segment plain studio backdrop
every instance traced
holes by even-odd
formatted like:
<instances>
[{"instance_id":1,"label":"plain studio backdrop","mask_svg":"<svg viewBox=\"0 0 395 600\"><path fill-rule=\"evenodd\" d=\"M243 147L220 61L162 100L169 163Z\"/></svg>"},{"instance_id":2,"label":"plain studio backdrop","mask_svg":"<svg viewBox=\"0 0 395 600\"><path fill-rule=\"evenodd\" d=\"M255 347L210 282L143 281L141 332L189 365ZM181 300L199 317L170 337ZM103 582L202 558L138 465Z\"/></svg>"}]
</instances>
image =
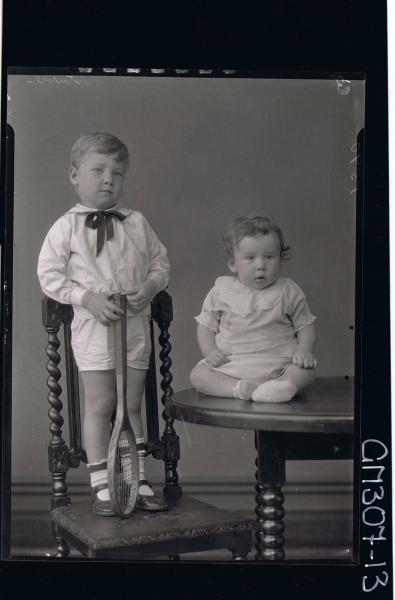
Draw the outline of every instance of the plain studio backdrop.
<instances>
[{"instance_id":1,"label":"plain studio backdrop","mask_svg":"<svg viewBox=\"0 0 395 600\"><path fill-rule=\"evenodd\" d=\"M356 196L355 192L356 136L363 124L364 82L352 80L349 93L340 93L335 80L133 77L36 77L32 75L11 75L8 84L8 121L15 131L15 164L12 418L12 478L14 483L49 483L46 446L50 439L46 379L46 334L41 322L41 292L36 274L37 258L45 235L51 225L75 203L76 198L68 178L70 148L80 134L98 131L110 132L121 138L130 149L131 163L124 189L124 206L142 211L168 250L172 270L169 290L174 302L174 321L171 328L173 389L177 391L189 387L189 372L199 359L194 316L200 312L202 301L218 275L229 274L220 238L233 218L255 212L273 218L280 226L291 249L291 259L284 265L283 274L292 277L305 291L312 313L316 315L318 376L350 376L354 375L355 251ZM254 482L253 432L174 423L181 440L181 461L179 467L181 482ZM352 479L351 462L319 462L304 463L292 461L287 468L288 483L296 485L304 481L349 483ZM163 464L150 459L147 466L148 474L156 483L163 479ZM64 436L67 442L65 366L61 362L65 425ZM68 473L70 481L88 481L86 469Z\"/></svg>"}]
</instances>

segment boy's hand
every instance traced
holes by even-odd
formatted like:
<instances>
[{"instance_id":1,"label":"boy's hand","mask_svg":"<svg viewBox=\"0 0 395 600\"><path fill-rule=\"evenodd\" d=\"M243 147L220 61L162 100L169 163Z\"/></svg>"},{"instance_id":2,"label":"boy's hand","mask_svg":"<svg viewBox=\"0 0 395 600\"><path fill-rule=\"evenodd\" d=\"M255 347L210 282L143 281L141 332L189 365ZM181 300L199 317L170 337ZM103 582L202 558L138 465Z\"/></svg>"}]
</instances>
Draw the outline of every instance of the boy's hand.
<instances>
[{"instance_id":1,"label":"boy's hand","mask_svg":"<svg viewBox=\"0 0 395 600\"><path fill-rule=\"evenodd\" d=\"M127 296L127 300L130 306L137 312L142 311L151 301L156 292L156 284L152 281L149 280L144 283L138 288L133 289Z\"/></svg>"},{"instance_id":2,"label":"boy's hand","mask_svg":"<svg viewBox=\"0 0 395 600\"><path fill-rule=\"evenodd\" d=\"M114 321L118 320L124 311L111 300L111 294L90 292L86 292L82 299L82 304L95 318L98 322L107 327Z\"/></svg>"},{"instance_id":3,"label":"boy's hand","mask_svg":"<svg viewBox=\"0 0 395 600\"><path fill-rule=\"evenodd\" d=\"M293 356L293 363L301 368L307 368L305 369L316 368L317 362L314 358L313 354L311 352L302 350L299 349Z\"/></svg>"},{"instance_id":4,"label":"boy's hand","mask_svg":"<svg viewBox=\"0 0 395 600\"><path fill-rule=\"evenodd\" d=\"M205 357L205 359L210 366L214 367L218 367L228 362L229 362L229 360L226 355L225 355L217 348L215 348L215 349L209 352Z\"/></svg>"}]
</instances>

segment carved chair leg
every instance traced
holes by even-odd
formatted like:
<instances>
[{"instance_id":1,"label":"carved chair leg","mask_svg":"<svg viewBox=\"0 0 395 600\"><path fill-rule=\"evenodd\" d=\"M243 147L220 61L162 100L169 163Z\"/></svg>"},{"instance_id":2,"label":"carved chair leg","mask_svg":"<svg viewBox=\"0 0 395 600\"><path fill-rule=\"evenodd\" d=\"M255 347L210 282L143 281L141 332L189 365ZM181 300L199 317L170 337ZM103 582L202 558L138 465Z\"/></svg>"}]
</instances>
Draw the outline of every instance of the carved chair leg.
<instances>
[{"instance_id":1,"label":"carved chair leg","mask_svg":"<svg viewBox=\"0 0 395 600\"><path fill-rule=\"evenodd\" d=\"M178 482L177 464L180 458L180 451L179 438L175 431L173 424L175 420L169 416L166 411L166 401L173 396L173 391L171 384L173 378L170 371L172 364L170 356L171 349L169 329L170 324L173 319L171 297L163 290L157 297L159 304L158 314L156 318L160 331L159 342L161 349L159 356L161 363L160 372L162 376L161 384L161 388L163 392L161 402L164 408L162 415L165 422L165 428L161 440L164 449L165 475L165 486L163 492L167 499L176 498L182 496L182 489Z\"/></svg>"},{"instance_id":2,"label":"carved chair leg","mask_svg":"<svg viewBox=\"0 0 395 600\"><path fill-rule=\"evenodd\" d=\"M177 466L180 455L179 439L176 432L166 431L172 423L166 422L166 429L161 439L164 449L165 475L165 487L163 488L163 492L167 499L178 498L182 495L182 489L178 482Z\"/></svg>"},{"instance_id":3,"label":"carved chair leg","mask_svg":"<svg viewBox=\"0 0 395 600\"><path fill-rule=\"evenodd\" d=\"M239 561L248 560L248 555L251 550L251 533L252 532L248 531L242 534L235 535L234 540L231 546L229 546L229 550L232 552L232 560Z\"/></svg>"},{"instance_id":4,"label":"carved chair leg","mask_svg":"<svg viewBox=\"0 0 395 600\"><path fill-rule=\"evenodd\" d=\"M164 450L165 474L165 481L164 494L168 497L176 498L182 496L182 489L178 482L178 475L177 468L180 457L180 449L179 438L175 431L173 426L174 420L166 414L166 410L163 410L162 415L165 422L165 428L161 439ZM161 401L164 407L167 400L173 393L171 386L172 376L170 372L171 359L164 354L170 351L170 344L167 342L160 354L161 359L163 360L161 369L162 379L161 386L164 393ZM164 336L161 333L161 344L164 340Z\"/></svg>"},{"instance_id":5,"label":"carved chair leg","mask_svg":"<svg viewBox=\"0 0 395 600\"><path fill-rule=\"evenodd\" d=\"M51 503L51 509L61 506L70 505L71 503L70 499L67 494L66 476L66 472L59 473L52 473L53 481L53 493ZM57 546L57 551L55 555L57 557L67 557L70 551L67 541L63 538L56 525L53 522L53 534L55 538Z\"/></svg>"},{"instance_id":6,"label":"carved chair leg","mask_svg":"<svg viewBox=\"0 0 395 600\"><path fill-rule=\"evenodd\" d=\"M283 535L284 529L283 519L284 515L282 486L285 481L285 459L278 437L274 433L257 431L255 437L257 453L256 464L256 507L255 512L257 517L256 522L256 560L281 560L285 558L284 544L285 540Z\"/></svg>"},{"instance_id":7,"label":"carved chair leg","mask_svg":"<svg viewBox=\"0 0 395 600\"><path fill-rule=\"evenodd\" d=\"M56 525L57 524L53 524L53 534L55 538L57 547L56 549L57 549L55 556L57 558L65 558L69 555L70 551L69 545L68 545L67 541L63 538Z\"/></svg>"},{"instance_id":8,"label":"carved chair leg","mask_svg":"<svg viewBox=\"0 0 395 600\"><path fill-rule=\"evenodd\" d=\"M62 436L62 428L64 421L61 413L63 405L60 399L62 389L59 383L61 372L58 366L60 361L58 332L62 322L59 304L48 298L43 299L43 323L48 335L48 341L46 352L48 359L46 367L49 375L47 383L49 389L48 400L50 407L48 413L50 420L49 429L52 437L49 443L48 452L49 470L52 476L52 499L51 504L52 508L68 505L71 503L68 493L66 479L67 472L69 468L69 453L68 448ZM54 533L57 543L57 556L68 556L67 544L54 527Z\"/></svg>"},{"instance_id":9,"label":"carved chair leg","mask_svg":"<svg viewBox=\"0 0 395 600\"><path fill-rule=\"evenodd\" d=\"M69 466L69 457L68 448L62 436L62 428L64 421L61 413L63 405L60 399L62 389L58 382L61 376L61 372L57 365L60 361L60 356L57 351L60 344L57 335L57 330L48 328L48 343L46 351L48 357L47 368L49 375L47 383L49 389L48 400L50 407L48 413L50 420L49 429L52 435L49 445L48 450L49 469L52 475L53 487L52 507L70 504L70 500L67 491L66 477Z\"/></svg>"},{"instance_id":10,"label":"carved chair leg","mask_svg":"<svg viewBox=\"0 0 395 600\"><path fill-rule=\"evenodd\" d=\"M237 561L244 561L248 560L248 553L243 554L239 554L235 552L233 552L232 555L232 560Z\"/></svg>"}]
</instances>

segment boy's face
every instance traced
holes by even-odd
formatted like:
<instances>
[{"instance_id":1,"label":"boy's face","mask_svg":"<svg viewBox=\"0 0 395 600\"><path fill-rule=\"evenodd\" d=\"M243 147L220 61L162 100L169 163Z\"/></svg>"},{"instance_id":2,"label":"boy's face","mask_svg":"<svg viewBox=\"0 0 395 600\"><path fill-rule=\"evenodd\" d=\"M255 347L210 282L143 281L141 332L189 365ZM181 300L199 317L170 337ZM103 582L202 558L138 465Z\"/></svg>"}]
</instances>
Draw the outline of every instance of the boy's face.
<instances>
[{"instance_id":1,"label":"boy's face","mask_svg":"<svg viewBox=\"0 0 395 600\"><path fill-rule=\"evenodd\" d=\"M75 187L79 196L81 203L85 206L102 210L108 209L116 204L119 200L122 194L126 168L125 162L117 160L117 155L111 154L104 154L93 152L87 152L82 159L79 168L73 167L70 168L70 180Z\"/></svg>"},{"instance_id":2,"label":"boy's face","mask_svg":"<svg viewBox=\"0 0 395 600\"><path fill-rule=\"evenodd\" d=\"M234 256L233 260L229 262L229 267L232 272L237 274L241 283L252 289L260 290L269 286L275 282L279 276L281 267L281 259L280 244L276 235L272 233L261 235L255 237L249 236L243 237L234 251Z\"/></svg>"}]
</instances>

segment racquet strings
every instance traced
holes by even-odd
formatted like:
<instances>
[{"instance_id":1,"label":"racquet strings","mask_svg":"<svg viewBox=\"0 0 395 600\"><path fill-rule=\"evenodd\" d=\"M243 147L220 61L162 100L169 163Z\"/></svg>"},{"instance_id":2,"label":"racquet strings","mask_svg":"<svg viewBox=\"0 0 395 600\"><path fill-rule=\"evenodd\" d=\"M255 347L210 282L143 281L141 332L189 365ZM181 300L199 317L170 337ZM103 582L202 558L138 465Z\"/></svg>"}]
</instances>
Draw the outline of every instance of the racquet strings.
<instances>
[{"instance_id":1,"label":"racquet strings","mask_svg":"<svg viewBox=\"0 0 395 600\"><path fill-rule=\"evenodd\" d=\"M132 490L132 485L135 484L136 472L136 468L135 461L133 461L133 447L129 434L126 430L122 430L120 434L118 444L116 449L115 476L116 495L120 509L122 510L127 510L129 506L134 500Z\"/></svg>"}]
</instances>

